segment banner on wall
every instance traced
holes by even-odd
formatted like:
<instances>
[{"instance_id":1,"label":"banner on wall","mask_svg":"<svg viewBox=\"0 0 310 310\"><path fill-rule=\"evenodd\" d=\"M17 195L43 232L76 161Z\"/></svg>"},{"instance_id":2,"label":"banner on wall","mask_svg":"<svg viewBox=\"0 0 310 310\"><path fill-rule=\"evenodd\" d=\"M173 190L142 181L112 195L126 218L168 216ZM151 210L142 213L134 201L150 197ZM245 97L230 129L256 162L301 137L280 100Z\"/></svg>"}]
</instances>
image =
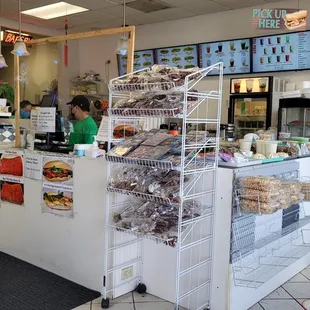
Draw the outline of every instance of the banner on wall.
<instances>
[{"instance_id":1,"label":"banner on wall","mask_svg":"<svg viewBox=\"0 0 310 310\"><path fill-rule=\"evenodd\" d=\"M50 213L56 215L73 218L73 159L65 157L53 157L49 156L47 157L43 157L43 163L42 172L43 179L42 186L42 213Z\"/></svg>"},{"instance_id":2,"label":"banner on wall","mask_svg":"<svg viewBox=\"0 0 310 310\"><path fill-rule=\"evenodd\" d=\"M23 151L15 150L5 150L1 157L0 170L0 181L1 195L0 197L2 202L5 202L18 205L24 205L24 164Z\"/></svg>"},{"instance_id":3,"label":"banner on wall","mask_svg":"<svg viewBox=\"0 0 310 310\"><path fill-rule=\"evenodd\" d=\"M306 30L307 18L307 10L287 9L283 9L253 9L252 20L252 25L254 29L259 30L282 30L284 29L294 31L302 31Z\"/></svg>"}]
</instances>

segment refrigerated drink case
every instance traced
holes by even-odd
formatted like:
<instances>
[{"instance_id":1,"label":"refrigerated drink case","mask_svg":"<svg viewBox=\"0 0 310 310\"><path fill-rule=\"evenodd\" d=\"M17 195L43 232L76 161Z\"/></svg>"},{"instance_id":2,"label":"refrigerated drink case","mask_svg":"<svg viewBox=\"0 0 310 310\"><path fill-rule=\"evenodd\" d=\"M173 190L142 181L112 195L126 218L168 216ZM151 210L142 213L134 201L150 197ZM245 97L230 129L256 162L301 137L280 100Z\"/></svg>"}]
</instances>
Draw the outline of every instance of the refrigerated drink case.
<instances>
[{"instance_id":1,"label":"refrigerated drink case","mask_svg":"<svg viewBox=\"0 0 310 310\"><path fill-rule=\"evenodd\" d=\"M246 79L231 79L231 88L230 105L228 113L228 122L235 125L236 131L236 138L238 139L243 138L244 135L255 132L259 130L266 130L270 127L276 127L278 119L278 109L280 96L284 89L286 81L285 80L273 77L254 77Z\"/></svg>"},{"instance_id":2,"label":"refrigerated drink case","mask_svg":"<svg viewBox=\"0 0 310 310\"><path fill-rule=\"evenodd\" d=\"M310 99L306 98L290 98L288 99L281 99L280 101L279 114L278 131L283 132L290 133L292 137L305 137L310 138Z\"/></svg>"},{"instance_id":3,"label":"refrigerated drink case","mask_svg":"<svg viewBox=\"0 0 310 310\"><path fill-rule=\"evenodd\" d=\"M267 128L269 124L267 124L267 114L268 98L261 97L263 98L233 98L232 101L234 120L233 124L235 125L235 129L237 138L241 138L248 133L252 133L258 130Z\"/></svg>"}]
</instances>

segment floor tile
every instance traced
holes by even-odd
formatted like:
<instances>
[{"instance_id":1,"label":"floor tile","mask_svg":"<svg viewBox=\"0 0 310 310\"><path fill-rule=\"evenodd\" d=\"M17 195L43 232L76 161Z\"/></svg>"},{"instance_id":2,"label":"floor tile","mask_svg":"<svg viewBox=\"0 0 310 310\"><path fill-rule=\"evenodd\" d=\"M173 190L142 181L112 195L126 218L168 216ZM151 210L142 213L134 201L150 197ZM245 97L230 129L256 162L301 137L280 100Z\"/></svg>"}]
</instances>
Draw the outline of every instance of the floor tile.
<instances>
[{"instance_id":1,"label":"floor tile","mask_svg":"<svg viewBox=\"0 0 310 310\"><path fill-rule=\"evenodd\" d=\"M309 282L309 279L304 275L300 273L299 273L296 275L287 282ZM309 277L310 275L310 268L309 270Z\"/></svg>"},{"instance_id":2,"label":"floor tile","mask_svg":"<svg viewBox=\"0 0 310 310\"><path fill-rule=\"evenodd\" d=\"M283 286L287 292L295 298L298 299L306 298L310 298L310 282L306 283L285 283Z\"/></svg>"},{"instance_id":3,"label":"floor tile","mask_svg":"<svg viewBox=\"0 0 310 310\"><path fill-rule=\"evenodd\" d=\"M248 309L249 310L265 310L258 304L255 305Z\"/></svg>"},{"instance_id":4,"label":"floor tile","mask_svg":"<svg viewBox=\"0 0 310 310\"><path fill-rule=\"evenodd\" d=\"M134 292L134 301L135 303L152 302L163 302L163 300L155 296L148 294L139 294L136 292Z\"/></svg>"},{"instance_id":5,"label":"floor tile","mask_svg":"<svg viewBox=\"0 0 310 310\"><path fill-rule=\"evenodd\" d=\"M133 303L114 303L116 304L111 303L109 309L116 310L134 310L134 308ZM92 306L91 310L102 310L101 305L97 303L98 304L92 304Z\"/></svg>"},{"instance_id":6,"label":"floor tile","mask_svg":"<svg viewBox=\"0 0 310 310\"><path fill-rule=\"evenodd\" d=\"M129 303L133 302L132 294L131 292L129 293L112 300L110 300L111 304L118 303L126 302ZM94 300L93 303L94 304L100 304L102 300L102 297L99 298Z\"/></svg>"},{"instance_id":7,"label":"floor tile","mask_svg":"<svg viewBox=\"0 0 310 310\"><path fill-rule=\"evenodd\" d=\"M277 289L269 295L264 298L264 300L271 299L291 299L292 297L281 287Z\"/></svg>"},{"instance_id":8,"label":"floor tile","mask_svg":"<svg viewBox=\"0 0 310 310\"><path fill-rule=\"evenodd\" d=\"M302 274L310 280L310 268L307 268L302 271L301 270L301 274Z\"/></svg>"},{"instance_id":9,"label":"floor tile","mask_svg":"<svg viewBox=\"0 0 310 310\"><path fill-rule=\"evenodd\" d=\"M174 304L166 302L156 302L152 303L146 302L148 303L139 303L135 304L135 306L136 310L174 310ZM179 309L185 309L183 308L179 307L181 308Z\"/></svg>"},{"instance_id":10,"label":"floor tile","mask_svg":"<svg viewBox=\"0 0 310 310\"><path fill-rule=\"evenodd\" d=\"M273 310L277 309L286 310L304 310L302 306L296 301L292 299L290 300L278 300L274 299L272 300L264 300L260 302L260 304L263 308L265 310Z\"/></svg>"},{"instance_id":11,"label":"floor tile","mask_svg":"<svg viewBox=\"0 0 310 310\"><path fill-rule=\"evenodd\" d=\"M89 304L85 305L83 305L79 307L72 309L73 310L91 310L91 305Z\"/></svg>"}]
</instances>

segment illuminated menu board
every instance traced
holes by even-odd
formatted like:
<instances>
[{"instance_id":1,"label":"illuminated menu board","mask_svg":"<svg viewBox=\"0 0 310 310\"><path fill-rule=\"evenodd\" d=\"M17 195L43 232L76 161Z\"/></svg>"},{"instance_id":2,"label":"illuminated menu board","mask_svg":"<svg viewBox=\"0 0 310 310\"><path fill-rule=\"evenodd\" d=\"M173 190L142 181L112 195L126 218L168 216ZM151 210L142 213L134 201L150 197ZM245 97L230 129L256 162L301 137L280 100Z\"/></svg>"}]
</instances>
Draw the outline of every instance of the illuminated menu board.
<instances>
[{"instance_id":1,"label":"illuminated menu board","mask_svg":"<svg viewBox=\"0 0 310 310\"><path fill-rule=\"evenodd\" d=\"M156 63L160 65L165 65L175 67L182 69L187 69L191 68L198 67L198 58L197 45L190 45L186 46L156 49L155 54Z\"/></svg>"},{"instance_id":2,"label":"illuminated menu board","mask_svg":"<svg viewBox=\"0 0 310 310\"><path fill-rule=\"evenodd\" d=\"M262 72L283 71L296 70L310 69L310 32L298 32L300 33L295 33L280 35L262 37L253 39L253 70L255 73Z\"/></svg>"},{"instance_id":3,"label":"illuminated menu board","mask_svg":"<svg viewBox=\"0 0 310 310\"><path fill-rule=\"evenodd\" d=\"M243 40L235 40L220 42L208 43L204 43L199 45L200 62L200 68L205 68L220 62L224 62L224 74L235 74L250 73L251 69L250 62L250 56L251 52L250 39L245 39ZM215 72L211 74L218 74Z\"/></svg>"},{"instance_id":4,"label":"illuminated menu board","mask_svg":"<svg viewBox=\"0 0 310 310\"><path fill-rule=\"evenodd\" d=\"M151 67L155 63L154 58L154 51L152 50L144 50L142 51L136 51L134 54L134 71L137 71L147 67ZM127 55L118 55L118 63L119 75L121 76L126 74L127 72Z\"/></svg>"}]
</instances>

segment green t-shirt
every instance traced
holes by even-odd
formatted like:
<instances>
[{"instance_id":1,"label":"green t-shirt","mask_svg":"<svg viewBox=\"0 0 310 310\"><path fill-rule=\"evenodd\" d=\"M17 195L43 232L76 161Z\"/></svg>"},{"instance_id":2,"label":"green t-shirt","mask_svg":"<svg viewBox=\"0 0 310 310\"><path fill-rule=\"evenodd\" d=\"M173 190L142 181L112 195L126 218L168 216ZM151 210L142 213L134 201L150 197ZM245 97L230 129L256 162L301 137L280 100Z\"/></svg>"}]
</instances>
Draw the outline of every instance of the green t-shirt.
<instances>
[{"instance_id":1,"label":"green t-shirt","mask_svg":"<svg viewBox=\"0 0 310 310\"><path fill-rule=\"evenodd\" d=\"M98 129L97 125L91 116L89 116L83 120L76 122L73 127L73 131L70 135L69 143L70 145L79 144L92 144L94 140L93 136L97 136Z\"/></svg>"}]
</instances>

